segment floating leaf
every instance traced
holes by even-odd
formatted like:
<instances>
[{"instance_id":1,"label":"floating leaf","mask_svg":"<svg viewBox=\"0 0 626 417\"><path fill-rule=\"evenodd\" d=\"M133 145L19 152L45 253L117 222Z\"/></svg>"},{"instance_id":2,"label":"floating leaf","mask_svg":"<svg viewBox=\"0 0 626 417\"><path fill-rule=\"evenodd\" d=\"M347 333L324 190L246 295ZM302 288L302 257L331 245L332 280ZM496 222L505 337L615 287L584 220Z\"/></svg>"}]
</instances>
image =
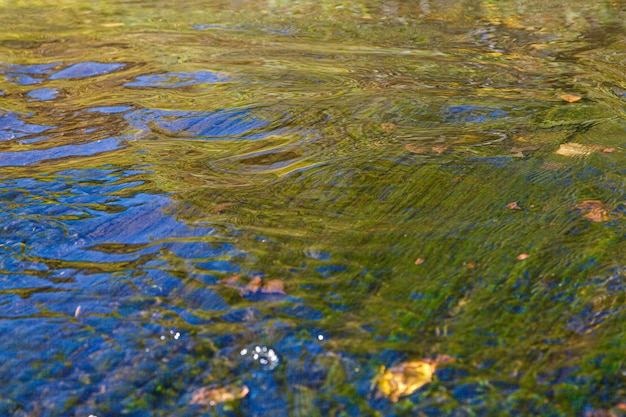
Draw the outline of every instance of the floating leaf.
<instances>
[{"instance_id":1,"label":"floating leaf","mask_svg":"<svg viewBox=\"0 0 626 417\"><path fill-rule=\"evenodd\" d=\"M567 143L561 144L559 148L555 153L559 155L566 156L584 156L589 154L595 151L593 147L580 144L576 143L571 143Z\"/></svg>"},{"instance_id":2,"label":"floating leaf","mask_svg":"<svg viewBox=\"0 0 626 417\"><path fill-rule=\"evenodd\" d=\"M189 403L194 404L214 406L219 403L228 402L243 398L249 393L249 388L244 385L240 388L233 386L214 388L203 387L198 389L192 393L192 397Z\"/></svg>"},{"instance_id":3,"label":"floating leaf","mask_svg":"<svg viewBox=\"0 0 626 417\"><path fill-rule=\"evenodd\" d=\"M391 368L387 369L383 366L380 371L376 381L377 386L379 393L388 398L393 402L397 402L401 397L410 395L425 385L432 381L433 375L437 366L441 364L452 362L454 359L446 355L441 355L434 359L424 359L406 362L400 364Z\"/></svg>"},{"instance_id":4,"label":"floating leaf","mask_svg":"<svg viewBox=\"0 0 626 417\"><path fill-rule=\"evenodd\" d=\"M560 96L561 99L569 103L573 103L581 100L582 98L583 97L573 94L564 94Z\"/></svg>"}]
</instances>

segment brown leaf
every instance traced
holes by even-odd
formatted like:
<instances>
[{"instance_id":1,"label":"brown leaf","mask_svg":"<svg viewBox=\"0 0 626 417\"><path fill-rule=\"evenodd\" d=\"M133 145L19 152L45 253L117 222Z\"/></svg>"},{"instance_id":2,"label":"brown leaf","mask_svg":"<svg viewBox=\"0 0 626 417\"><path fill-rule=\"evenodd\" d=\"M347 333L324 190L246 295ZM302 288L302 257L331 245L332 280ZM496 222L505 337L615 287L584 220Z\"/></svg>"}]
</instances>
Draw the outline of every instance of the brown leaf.
<instances>
[{"instance_id":1,"label":"brown leaf","mask_svg":"<svg viewBox=\"0 0 626 417\"><path fill-rule=\"evenodd\" d=\"M506 207L511 210L520 210L522 209L515 200L514 202L508 203Z\"/></svg>"},{"instance_id":2,"label":"brown leaf","mask_svg":"<svg viewBox=\"0 0 626 417\"><path fill-rule=\"evenodd\" d=\"M521 261L527 259L531 255L524 253L521 254L516 257L516 259Z\"/></svg>"},{"instance_id":3,"label":"brown leaf","mask_svg":"<svg viewBox=\"0 0 626 417\"><path fill-rule=\"evenodd\" d=\"M583 97L573 94L564 94L560 96L561 99L569 103L573 103L581 100L582 98Z\"/></svg>"},{"instance_id":4,"label":"brown leaf","mask_svg":"<svg viewBox=\"0 0 626 417\"><path fill-rule=\"evenodd\" d=\"M196 390L192 393L190 404L194 404L214 406L220 403L233 401L244 397L249 393L249 389L245 384L240 388L232 386L217 388L213 388L203 387Z\"/></svg>"},{"instance_id":5,"label":"brown leaf","mask_svg":"<svg viewBox=\"0 0 626 417\"><path fill-rule=\"evenodd\" d=\"M586 200L578 204L576 208L582 213L584 218L593 222L601 222L609 220L608 212L604 204L599 200Z\"/></svg>"},{"instance_id":6,"label":"brown leaf","mask_svg":"<svg viewBox=\"0 0 626 417\"><path fill-rule=\"evenodd\" d=\"M285 292L284 285L283 281L278 279L273 279L268 281L262 286L261 291L262 293L269 294L286 294Z\"/></svg>"},{"instance_id":7,"label":"brown leaf","mask_svg":"<svg viewBox=\"0 0 626 417\"><path fill-rule=\"evenodd\" d=\"M428 151L427 149L423 147L419 147L412 144L408 144L404 146L406 150L412 153L418 154L422 154L427 152Z\"/></svg>"},{"instance_id":8,"label":"brown leaf","mask_svg":"<svg viewBox=\"0 0 626 417\"><path fill-rule=\"evenodd\" d=\"M394 123L382 123L381 126L382 129L386 131L390 131L394 130L396 126L395 125Z\"/></svg>"},{"instance_id":9,"label":"brown leaf","mask_svg":"<svg viewBox=\"0 0 626 417\"><path fill-rule=\"evenodd\" d=\"M425 261L425 259L420 257L421 258L417 258L414 263L415 265L419 265L424 263Z\"/></svg>"},{"instance_id":10,"label":"brown leaf","mask_svg":"<svg viewBox=\"0 0 626 417\"><path fill-rule=\"evenodd\" d=\"M220 203L214 206L212 210L212 212L216 214L220 214L225 211L229 208L235 205L235 203L225 202L224 203Z\"/></svg>"},{"instance_id":11,"label":"brown leaf","mask_svg":"<svg viewBox=\"0 0 626 417\"><path fill-rule=\"evenodd\" d=\"M232 287L238 287L240 283L241 274L236 274L229 277L221 279L221 281L220 282L227 286Z\"/></svg>"},{"instance_id":12,"label":"brown leaf","mask_svg":"<svg viewBox=\"0 0 626 417\"><path fill-rule=\"evenodd\" d=\"M603 148L602 151L604 153L611 153L615 152L615 148Z\"/></svg>"},{"instance_id":13,"label":"brown leaf","mask_svg":"<svg viewBox=\"0 0 626 417\"><path fill-rule=\"evenodd\" d=\"M441 154L446 151L449 147L450 146L440 145L438 146L433 146L432 149L435 152L439 154Z\"/></svg>"},{"instance_id":14,"label":"brown leaf","mask_svg":"<svg viewBox=\"0 0 626 417\"><path fill-rule=\"evenodd\" d=\"M262 281L261 277L257 276L251 278L251 279L247 284L241 291L245 294L258 292L262 287Z\"/></svg>"}]
</instances>

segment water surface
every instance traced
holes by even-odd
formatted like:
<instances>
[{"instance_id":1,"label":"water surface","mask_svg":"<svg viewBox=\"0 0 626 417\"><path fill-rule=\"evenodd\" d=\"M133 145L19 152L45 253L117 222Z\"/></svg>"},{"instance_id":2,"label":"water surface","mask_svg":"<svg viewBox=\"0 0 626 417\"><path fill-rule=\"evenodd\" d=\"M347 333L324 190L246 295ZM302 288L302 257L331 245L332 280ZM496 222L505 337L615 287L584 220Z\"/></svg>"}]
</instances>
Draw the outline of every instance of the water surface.
<instances>
[{"instance_id":1,"label":"water surface","mask_svg":"<svg viewBox=\"0 0 626 417\"><path fill-rule=\"evenodd\" d=\"M92 2L27 0L0 3L0 324L0 414L10 416L366 416L581 415L608 410L625 413L624 300L626 290L624 169L626 84L626 5L622 2L547 1L294 1ZM382 367L444 354L456 361L437 370L434 381L396 403L378 395L372 381ZM246 397L212 407L193 404L193 394L203 387L243 387L250 388ZM277 279L283 286L259 287Z\"/></svg>"}]
</instances>

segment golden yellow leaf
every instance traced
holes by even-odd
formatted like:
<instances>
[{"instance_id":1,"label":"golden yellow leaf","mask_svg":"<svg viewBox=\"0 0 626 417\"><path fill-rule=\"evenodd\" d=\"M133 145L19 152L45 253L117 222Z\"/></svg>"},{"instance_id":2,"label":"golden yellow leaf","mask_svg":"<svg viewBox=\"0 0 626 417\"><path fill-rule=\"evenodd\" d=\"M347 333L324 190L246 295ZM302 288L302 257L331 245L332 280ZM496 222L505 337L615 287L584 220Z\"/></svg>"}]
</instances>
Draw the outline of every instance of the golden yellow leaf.
<instances>
[{"instance_id":1,"label":"golden yellow leaf","mask_svg":"<svg viewBox=\"0 0 626 417\"><path fill-rule=\"evenodd\" d=\"M581 100L582 98L583 97L573 94L564 94L560 96L561 99L569 103L573 103Z\"/></svg>"},{"instance_id":2,"label":"golden yellow leaf","mask_svg":"<svg viewBox=\"0 0 626 417\"><path fill-rule=\"evenodd\" d=\"M569 142L561 144L559 148L555 153L559 155L566 156L584 156L589 154L595 151L593 147L580 144L576 143Z\"/></svg>"},{"instance_id":3,"label":"golden yellow leaf","mask_svg":"<svg viewBox=\"0 0 626 417\"><path fill-rule=\"evenodd\" d=\"M191 404L207 405L214 406L220 403L233 401L245 397L249 392L249 388L244 385L240 388L232 386L217 388L213 388L203 387L198 389L192 393Z\"/></svg>"},{"instance_id":4,"label":"golden yellow leaf","mask_svg":"<svg viewBox=\"0 0 626 417\"><path fill-rule=\"evenodd\" d=\"M419 265L425 262L425 259L420 257L416 259L414 263L415 265Z\"/></svg>"},{"instance_id":5,"label":"golden yellow leaf","mask_svg":"<svg viewBox=\"0 0 626 417\"><path fill-rule=\"evenodd\" d=\"M434 359L424 359L405 362L391 368L382 367L376 380L378 391L393 402L397 402L401 397L410 395L425 385L431 382L436 368L439 364L451 362L454 359L446 355L441 355Z\"/></svg>"},{"instance_id":6,"label":"golden yellow leaf","mask_svg":"<svg viewBox=\"0 0 626 417\"><path fill-rule=\"evenodd\" d=\"M118 22L116 23L104 23L99 26L103 27L108 28L120 27L125 25L125 23Z\"/></svg>"}]
</instances>

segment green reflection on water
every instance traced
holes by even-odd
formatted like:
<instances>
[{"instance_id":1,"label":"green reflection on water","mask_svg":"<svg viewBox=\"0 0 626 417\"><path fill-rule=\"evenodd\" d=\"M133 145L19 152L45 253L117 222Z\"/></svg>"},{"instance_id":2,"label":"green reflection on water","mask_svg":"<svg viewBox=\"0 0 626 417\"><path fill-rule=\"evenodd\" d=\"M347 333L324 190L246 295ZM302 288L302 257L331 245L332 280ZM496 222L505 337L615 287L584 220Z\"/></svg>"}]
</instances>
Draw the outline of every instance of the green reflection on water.
<instances>
[{"instance_id":1,"label":"green reflection on water","mask_svg":"<svg viewBox=\"0 0 626 417\"><path fill-rule=\"evenodd\" d=\"M119 118L101 115L79 120L71 114L85 107L126 105L167 110L212 111L244 107L267 119L273 134L258 140L192 140L154 129L148 137L128 141L122 149L86 158L52 161L22 169L2 168L1 175L20 177L47 175L69 167L151 167L141 191L172 196L175 216L188 224L210 224L222 230L238 230L232 241L247 255L238 261L244 271L260 271L285 282L288 293L324 313L317 325L330 333L329 350L365 357L391 349L413 359L443 353L457 357L453 368L464 375L453 383L436 382L422 396L439 399L443 411L474 407L454 396L456 385L479 383L485 388L485 410L495 410L503 403L520 414L541 406L559 415L571 415L587 404L608 409L624 399L624 299L624 95L624 5L620 2L492 1L442 2L246 2L239 4L212 2L10 2L2 3L0 55L6 63L120 62L128 67L93 80L49 80L44 85L63 92L53 103L22 100L33 87L2 83L1 108L34 115L28 121L45 125L52 118L67 122L56 129L55 144L75 144L94 137L85 128L96 121L124 134L128 128ZM226 82L196 84L173 89L123 87L140 75L212 71L225 75ZM365 413L373 413L372 406L355 392L347 376L329 376L319 401L332 402L330 392L340 392ZM607 206L609 221L594 224L576 208L584 200L600 200ZM294 389L291 407L315 416L315 393L304 387ZM589 157L567 157L554 154L561 143L573 142L598 147ZM213 287L233 308L251 305L231 288ZM39 150L39 144L2 143L1 151ZM210 330L215 334L241 333L241 326L221 323ZM522 389L508 396L491 383L519 384ZM398 404L397 415L412 414L420 405ZM154 407L155 401L140 396L131 408ZM564 93L580 94L582 101L568 104L558 97ZM578 378L555 378L553 374L573 368ZM346 268L327 275L315 269L332 265ZM129 269L112 262L99 270ZM271 303L261 309L283 318ZM124 253L125 247L111 246L100 250ZM316 258L310 253L331 253L330 260ZM164 397L177 402L177 387ZM337 362L323 365L339 373ZM522 210L506 208L515 200ZM378 358L367 363L374 370Z\"/></svg>"}]
</instances>

